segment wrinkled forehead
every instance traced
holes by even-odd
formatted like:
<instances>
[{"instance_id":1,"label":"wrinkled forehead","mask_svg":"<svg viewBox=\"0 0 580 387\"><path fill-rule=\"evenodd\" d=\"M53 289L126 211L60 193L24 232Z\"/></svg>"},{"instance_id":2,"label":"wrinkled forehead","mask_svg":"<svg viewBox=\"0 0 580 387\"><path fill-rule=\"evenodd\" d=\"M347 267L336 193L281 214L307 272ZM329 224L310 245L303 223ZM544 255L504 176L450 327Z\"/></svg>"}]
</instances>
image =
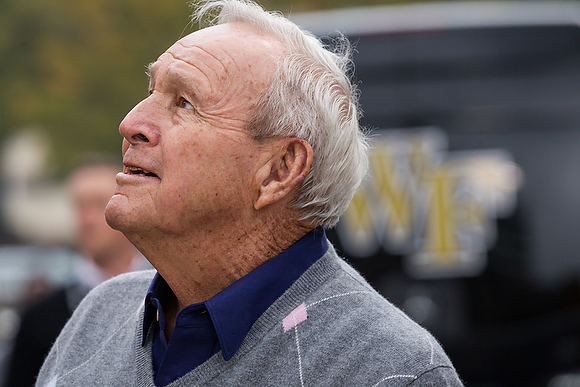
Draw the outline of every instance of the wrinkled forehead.
<instances>
[{"instance_id":1,"label":"wrinkled forehead","mask_svg":"<svg viewBox=\"0 0 580 387\"><path fill-rule=\"evenodd\" d=\"M151 67L152 76L158 66L159 68L164 57L169 57L216 74L220 74L220 77L242 77L255 81L270 79L270 75L274 72L279 59L285 51L281 42L269 35L263 33L248 25L241 23L228 23L203 29L190 34L179 40L168 49Z\"/></svg>"}]
</instances>

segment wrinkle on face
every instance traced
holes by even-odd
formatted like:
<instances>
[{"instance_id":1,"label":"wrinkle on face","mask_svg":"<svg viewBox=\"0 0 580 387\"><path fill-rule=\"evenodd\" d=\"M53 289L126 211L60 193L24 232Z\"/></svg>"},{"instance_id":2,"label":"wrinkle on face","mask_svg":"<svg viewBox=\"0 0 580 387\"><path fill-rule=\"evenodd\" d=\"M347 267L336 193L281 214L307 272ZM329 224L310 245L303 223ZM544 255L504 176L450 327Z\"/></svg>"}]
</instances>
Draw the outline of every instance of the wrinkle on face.
<instances>
[{"instance_id":1,"label":"wrinkle on face","mask_svg":"<svg viewBox=\"0 0 580 387\"><path fill-rule=\"evenodd\" d=\"M243 212L251 212L256 161L262 144L252 139L246 129L248 120L258 100L267 88L279 57L283 54L282 44L243 25L220 25L193 33L177 42L149 66L151 95L140 103L126 118L123 127L127 138L143 129L157 141L128 143L124 140L123 151L128 159L147 166L152 166L161 181L126 187L133 192L131 197L143 210L134 208L135 221L148 223L147 229L153 228L156 221L165 228L187 236L186 229L197 227L198 223L219 222L219 218L241 218ZM193 109L180 107L179 98L185 98ZM176 212L180 216L170 216Z\"/></svg>"},{"instance_id":2,"label":"wrinkle on face","mask_svg":"<svg viewBox=\"0 0 580 387\"><path fill-rule=\"evenodd\" d=\"M203 48L198 46L194 47L189 47L185 45L180 41L179 41L175 43L175 44L182 47L186 50L188 50L194 48L203 52L207 55L211 57L222 66L222 70L227 73L228 73L228 68L217 55L212 54L209 50ZM234 64L236 63L230 55L226 51L222 50L221 49L221 53L226 56L230 59L229 63L233 63ZM195 63L182 59L185 62L195 67ZM172 55L170 51L167 52Z\"/></svg>"},{"instance_id":3,"label":"wrinkle on face","mask_svg":"<svg viewBox=\"0 0 580 387\"><path fill-rule=\"evenodd\" d=\"M160 74L161 81L154 80L152 90L153 94L157 93L166 94L168 102L173 101L172 94L182 94L192 105L200 116L208 120L215 116L215 121L209 123L216 127L220 127L219 122L230 121L232 126L238 126L247 120L244 110L240 110L240 101L236 101L237 96L243 93L243 87L235 82L211 82L209 76L198 68L200 66L194 66L180 59L174 59L173 63L163 69L164 74ZM194 78L191 73L191 69L187 67L194 67L197 71ZM219 77L217 73L210 76L215 79ZM159 63L163 63L162 57Z\"/></svg>"}]
</instances>

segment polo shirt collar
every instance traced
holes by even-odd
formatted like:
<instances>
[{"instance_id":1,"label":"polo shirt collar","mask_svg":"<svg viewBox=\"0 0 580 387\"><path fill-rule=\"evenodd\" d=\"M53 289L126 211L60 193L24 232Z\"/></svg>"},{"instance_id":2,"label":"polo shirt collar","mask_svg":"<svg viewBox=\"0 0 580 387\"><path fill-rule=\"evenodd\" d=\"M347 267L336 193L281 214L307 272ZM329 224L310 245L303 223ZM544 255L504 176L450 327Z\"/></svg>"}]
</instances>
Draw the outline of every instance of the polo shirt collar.
<instances>
[{"instance_id":1,"label":"polo shirt collar","mask_svg":"<svg viewBox=\"0 0 580 387\"><path fill-rule=\"evenodd\" d=\"M203 302L210 315L217 335L224 359L229 360L239 348L252 325L266 310L279 297L315 262L324 255L328 248L325 232L322 228L317 228L307 234L283 252L252 271L209 299ZM151 303L152 299L163 301L167 292L171 290L163 278L157 272L151 284L146 297L143 331L143 345L150 327L158 311L160 321L164 324L163 305Z\"/></svg>"}]
</instances>

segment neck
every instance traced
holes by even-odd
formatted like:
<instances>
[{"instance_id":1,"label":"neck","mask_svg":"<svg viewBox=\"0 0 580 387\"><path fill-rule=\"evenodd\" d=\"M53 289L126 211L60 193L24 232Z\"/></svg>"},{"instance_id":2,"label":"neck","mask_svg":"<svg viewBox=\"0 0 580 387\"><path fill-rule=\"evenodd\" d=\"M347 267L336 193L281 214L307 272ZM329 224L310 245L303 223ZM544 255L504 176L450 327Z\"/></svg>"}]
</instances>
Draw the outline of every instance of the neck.
<instances>
[{"instance_id":1,"label":"neck","mask_svg":"<svg viewBox=\"0 0 580 387\"><path fill-rule=\"evenodd\" d=\"M311 228L297 221L280 223L281 222L261 222L251 227L239 227L239 225L231 225L220 229L201 227L184 237L156 236L137 236L127 235L167 282L173 291L177 301L176 313L185 306L207 300L228 286L289 247L308 232Z\"/></svg>"}]
</instances>

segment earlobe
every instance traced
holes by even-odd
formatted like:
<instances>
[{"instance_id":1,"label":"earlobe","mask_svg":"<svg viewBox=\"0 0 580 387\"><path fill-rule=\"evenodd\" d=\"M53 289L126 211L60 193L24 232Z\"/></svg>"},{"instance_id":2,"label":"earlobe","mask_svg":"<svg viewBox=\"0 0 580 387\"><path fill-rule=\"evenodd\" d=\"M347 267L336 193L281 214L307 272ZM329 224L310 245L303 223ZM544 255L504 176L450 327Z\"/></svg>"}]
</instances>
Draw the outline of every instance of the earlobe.
<instances>
[{"instance_id":1,"label":"earlobe","mask_svg":"<svg viewBox=\"0 0 580 387\"><path fill-rule=\"evenodd\" d=\"M309 143L305 140L292 137L283 139L281 146L278 151L274 152L273 157L262 168L259 172L262 181L258 196L254 203L254 209L259 210L288 196L294 189L299 187L309 172L312 165L313 157L313 150ZM269 171L268 175L265 171Z\"/></svg>"}]
</instances>

